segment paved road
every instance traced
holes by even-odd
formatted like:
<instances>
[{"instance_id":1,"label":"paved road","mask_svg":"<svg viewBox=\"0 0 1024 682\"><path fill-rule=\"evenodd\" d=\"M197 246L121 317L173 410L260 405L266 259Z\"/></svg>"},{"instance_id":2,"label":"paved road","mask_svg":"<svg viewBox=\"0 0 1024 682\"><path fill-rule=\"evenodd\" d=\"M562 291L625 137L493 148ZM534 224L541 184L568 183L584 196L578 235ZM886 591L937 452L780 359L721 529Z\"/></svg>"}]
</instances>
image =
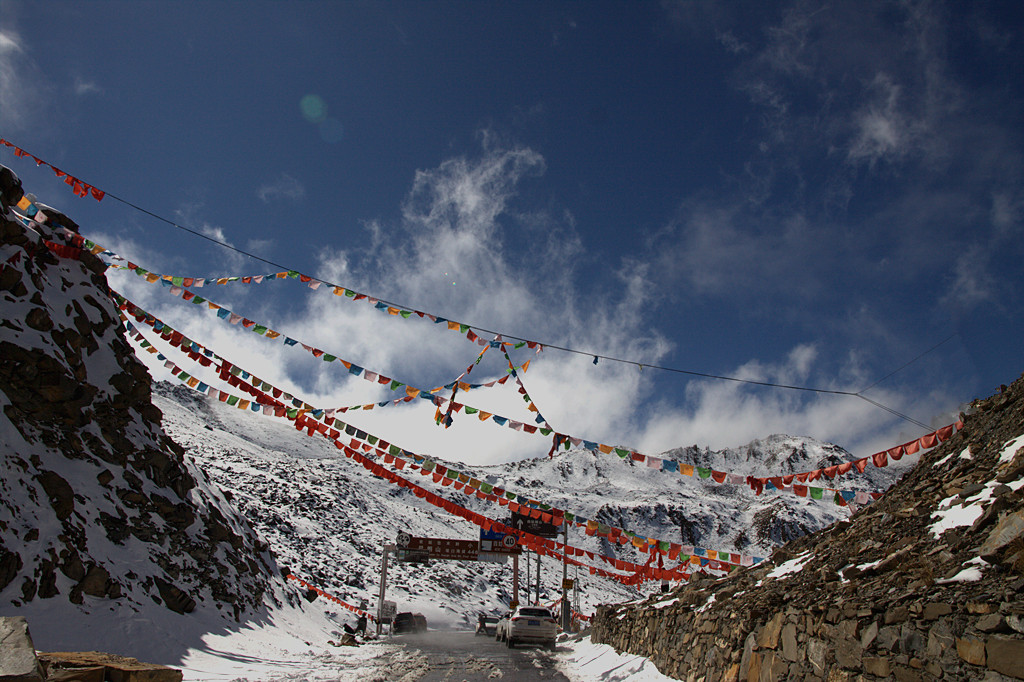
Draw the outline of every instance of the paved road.
<instances>
[{"instance_id":1,"label":"paved road","mask_svg":"<svg viewBox=\"0 0 1024 682\"><path fill-rule=\"evenodd\" d=\"M556 670L553 651L524 644L510 650L502 643L496 642L492 637L476 636L471 632L449 631L430 631L420 634L410 634L395 636L390 640L394 643L404 643L408 653L418 652L426 658L428 671L416 678L416 682L492 682L497 679L506 682L524 682L551 681L568 682L568 678Z\"/></svg>"}]
</instances>

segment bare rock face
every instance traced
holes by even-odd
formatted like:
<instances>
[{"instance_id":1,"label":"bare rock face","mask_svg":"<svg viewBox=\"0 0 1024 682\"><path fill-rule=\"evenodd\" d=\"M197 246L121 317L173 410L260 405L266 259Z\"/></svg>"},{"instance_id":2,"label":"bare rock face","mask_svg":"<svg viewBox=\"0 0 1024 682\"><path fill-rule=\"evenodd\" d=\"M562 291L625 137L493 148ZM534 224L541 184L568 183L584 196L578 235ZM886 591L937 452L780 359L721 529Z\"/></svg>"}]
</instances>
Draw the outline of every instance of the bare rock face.
<instances>
[{"instance_id":1,"label":"bare rock face","mask_svg":"<svg viewBox=\"0 0 1024 682\"><path fill-rule=\"evenodd\" d=\"M44 679L43 670L37 657L29 631L26 619L22 617L2 617L0 621L0 680L15 682L40 682Z\"/></svg>"},{"instance_id":2,"label":"bare rock face","mask_svg":"<svg viewBox=\"0 0 1024 682\"><path fill-rule=\"evenodd\" d=\"M277 573L273 559L248 525L161 428L161 412L151 404L151 378L126 341L104 274L106 266L88 251L58 257L44 241L61 242L61 235L40 224L31 230L4 215L0 223L0 442L6 462L0 494L0 603L10 609L37 599L63 599L84 609L94 599L160 604L177 613L189 613L202 604L236 619L261 604L270 576Z\"/></svg>"},{"instance_id":3,"label":"bare rock face","mask_svg":"<svg viewBox=\"0 0 1024 682\"><path fill-rule=\"evenodd\" d=\"M618 650L650 657L663 673L681 679L762 680L851 680L1024 679L1024 424L1024 377L996 395L973 403L960 432L923 456L918 464L880 500L844 521L786 544L767 562L717 580L705 578L637 604L601 606L594 619L592 640L610 644Z\"/></svg>"}]
</instances>

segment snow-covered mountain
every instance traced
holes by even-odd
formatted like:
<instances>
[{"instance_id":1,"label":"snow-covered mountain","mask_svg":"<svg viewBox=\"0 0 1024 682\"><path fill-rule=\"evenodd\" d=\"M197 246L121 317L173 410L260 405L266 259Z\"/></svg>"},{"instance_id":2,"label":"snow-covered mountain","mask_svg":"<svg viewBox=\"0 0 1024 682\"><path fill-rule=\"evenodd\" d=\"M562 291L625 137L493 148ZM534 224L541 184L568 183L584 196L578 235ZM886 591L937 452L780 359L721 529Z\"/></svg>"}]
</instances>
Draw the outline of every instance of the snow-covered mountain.
<instances>
[{"instance_id":1,"label":"snow-covered mountain","mask_svg":"<svg viewBox=\"0 0 1024 682\"><path fill-rule=\"evenodd\" d=\"M236 409L178 384L155 384L130 350L98 258L62 240L60 230L39 223L27 225L8 212L0 225L0 442L5 454L0 500L0 602L15 614L28 616L37 644L53 649L104 649L169 662L210 646L211 637L285 622L300 623L294 629L329 636L355 615L321 599L301 613L298 587L285 582L282 573L291 572L355 606L376 604L383 546L403 530L416 537L479 538L479 529L355 464L324 438L306 436L289 421ZM788 539L826 526L849 512L831 502L775 492L755 495L748 487L670 473L610 455L574 449L554 456L484 468L445 462L476 479L583 517L649 538L762 557ZM502 611L512 597L512 564L434 561L429 564L391 564L386 596L402 609L423 612L434 629L474 622L477 611ZM851 459L842 449L808 439L773 436L736 450L718 452L692 447L663 453L674 462L742 475L769 476L810 470ZM588 615L601 603L627 601L658 586L629 587L576 568L579 610ZM593 553L643 564L649 555L573 527L567 544ZM505 520L509 509L444 487L407 471L418 484L492 519ZM541 600L556 599L563 569L557 561L541 559ZM848 478L859 490L884 490L901 471L894 467Z\"/></svg>"},{"instance_id":2,"label":"snow-covered mountain","mask_svg":"<svg viewBox=\"0 0 1024 682\"><path fill-rule=\"evenodd\" d=\"M273 549L281 565L349 603L376 605L383 544L393 543L399 530L419 537L478 538L480 529L420 500L413 493L368 473L321 437L310 438L286 421L257 415L208 398L184 386L161 382L154 386L154 403L162 410L164 428L221 488ZM654 538L712 549L763 556L790 539L828 525L850 513L830 500L812 500L785 493L755 495L748 486L723 484L661 471L584 450L571 450L555 456L485 467L440 461L485 482L581 516ZM511 565L468 562L432 562L430 566L400 564L390 567L386 597L405 609L424 612L432 626L456 626L472 621L479 610L498 611L507 605L512 593ZM693 447L666 452L664 457L699 466L746 475L784 474L811 470L852 459L843 449L807 438L772 436L737 449L717 452ZM614 581L569 570L582 581L579 609L588 614L600 603L633 599L639 592ZM571 528L569 545L641 564L648 558L630 545L616 545ZM870 469L853 480L861 490L884 490L899 474L900 468ZM553 559L541 558L542 599L554 601L561 578L561 565ZM441 493L483 515L502 521L509 510L433 486ZM520 568L522 581L526 578L525 561Z\"/></svg>"}]
</instances>

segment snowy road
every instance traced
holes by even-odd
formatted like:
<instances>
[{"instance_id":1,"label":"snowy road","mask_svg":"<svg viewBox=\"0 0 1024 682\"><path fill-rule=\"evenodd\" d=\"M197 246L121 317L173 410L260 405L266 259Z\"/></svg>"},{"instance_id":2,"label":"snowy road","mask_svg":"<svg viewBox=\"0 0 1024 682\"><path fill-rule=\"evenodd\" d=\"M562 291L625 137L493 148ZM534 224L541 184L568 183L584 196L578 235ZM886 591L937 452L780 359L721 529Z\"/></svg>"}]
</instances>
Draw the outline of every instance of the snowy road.
<instances>
[{"instance_id":1,"label":"snowy road","mask_svg":"<svg viewBox=\"0 0 1024 682\"><path fill-rule=\"evenodd\" d=\"M542 648L525 646L512 649L496 642L492 637L476 636L471 632L447 631L436 631L415 635L402 635L392 639L392 643L405 643L405 655L415 655L426 664L422 675L413 679L419 682L442 682L450 680L460 682L476 682L505 679L528 682L557 680L567 682L568 678L556 670L554 653Z\"/></svg>"}]
</instances>

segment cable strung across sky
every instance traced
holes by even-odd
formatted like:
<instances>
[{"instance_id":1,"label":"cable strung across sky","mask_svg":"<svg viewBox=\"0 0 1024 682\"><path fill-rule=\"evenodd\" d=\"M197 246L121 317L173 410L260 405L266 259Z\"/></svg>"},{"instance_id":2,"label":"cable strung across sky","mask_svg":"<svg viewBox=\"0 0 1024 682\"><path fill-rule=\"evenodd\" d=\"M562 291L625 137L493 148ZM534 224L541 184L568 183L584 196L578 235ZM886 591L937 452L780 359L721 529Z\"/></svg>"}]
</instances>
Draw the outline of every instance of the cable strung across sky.
<instances>
[{"instance_id":1,"label":"cable strung across sky","mask_svg":"<svg viewBox=\"0 0 1024 682\"><path fill-rule=\"evenodd\" d=\"M568 353L594 358L594 364L602 360L637 366L641 371L645 368L707 379L732 382L771 388L841 396L856 397L900 419L913 424L927 431L930 426L864 395L866 391L899 372L952 339L957 335L952 334L860 391L848 391L762 381L708 373L621 358L521 337L469 323L462 324L489 335L538 344ZM108 197L133 209L176 228L246 257L289 272L293 271L288 267L234 246L216 238L171 220L108 191L102 191L58 169L5 139L0 137L0 144L14 148L16 156L32 158L37 164L50 166L59 176L67 178L72 189L79 196L88 196L90 191L97 200ZM407 310L412 308L398 303L374 297L381 304ZM340 285L324 280L319 280L325 284L336 289L346 289Z\"/></svg>"}]
</instances>

